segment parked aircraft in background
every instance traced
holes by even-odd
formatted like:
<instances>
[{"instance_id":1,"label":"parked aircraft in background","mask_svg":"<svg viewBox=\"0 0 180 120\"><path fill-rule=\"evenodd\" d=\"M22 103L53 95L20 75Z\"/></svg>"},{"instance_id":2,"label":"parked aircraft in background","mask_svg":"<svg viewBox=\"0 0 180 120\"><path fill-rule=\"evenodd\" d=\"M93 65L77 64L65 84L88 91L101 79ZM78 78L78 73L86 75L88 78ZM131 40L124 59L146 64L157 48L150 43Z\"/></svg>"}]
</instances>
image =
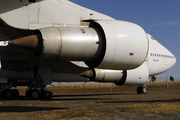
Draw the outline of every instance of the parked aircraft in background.
<instances>
[{"instance_id":1,"label":"parked aircraft in background","mask_svg":"<svg viewBox=\"0 0 180 120\"><path fill-rule=\"evenodd\" d=\"M148 78L164 72L170 69L176 63L176 59L174 55L159 43L152 36L148 34L139 26L133 23L117 20L105 15L85 8L77 5L67 0L46 0L42 1L38 0L1 0L0 9L0 69L0 92L3 98L9 99L19 95L18 90L14 89L12 91L11 87L22 86L28 86L28 89L26 93L26 98L36 99L40 98L51 99L52 95L51 91L45 89L46 85L50 84L53 82L75 82L84 81L107 82L112 82L118 85L131 85L139 86L137 89L137 93L147 93L147 88L144 84L148 81Z\"/></svg>"}]
</instances>

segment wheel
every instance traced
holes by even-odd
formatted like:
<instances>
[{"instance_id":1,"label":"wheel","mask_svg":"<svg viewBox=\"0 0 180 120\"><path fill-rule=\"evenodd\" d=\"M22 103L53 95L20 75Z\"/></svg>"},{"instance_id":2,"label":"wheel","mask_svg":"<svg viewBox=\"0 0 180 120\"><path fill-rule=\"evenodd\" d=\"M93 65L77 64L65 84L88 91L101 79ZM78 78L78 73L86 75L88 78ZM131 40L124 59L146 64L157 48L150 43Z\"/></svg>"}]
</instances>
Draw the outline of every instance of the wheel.
<instances>
[{"instance_id":1,"label":"wheel","mask_svg":"<svg viewBox=\"0 0 180 120\"><path fill-rule=\"evenodd\" d=\"M0 99L2 97L2 93L0 89Z\"/></svg>"},{"instance_id":2,"label":"wheel","mask_svg":"<svg viewBox=\"0 0 180 120\"><path fill-rule=\"evenodd\" d=\"M142 92L143 94L147 94L148 92L148 91L147 87L142 87Z\"/></svg>"},{"instance_id":3,"label":"wheel","mask_svg":"<svg viewBox=\"0 0 180 120\"><path fill-rule=\"evenodd\" d=\"M25 95L26 97L26 99L30 99L30 96L31 90L27 90Z\"/></svg>"},{"instance_id":4,"label":"wheel","mask_svg":"<svg viewBox=\"0 0 180 120\"><path fill-rule=\"evenodd\" d=\"M11 99L13 96L13 91L9 89L5 90L4 89L2 95L3 93L3 98L7 99Z\"/></svg>"},{"instance_id":5,"label":"wheel","mask_svg":"<svg viewBox=\"0 0 180 120\"><path fill-rule=\"evenodd\" d=\"M142 93L142 87L139 86L137 89L137 93L140 94Z\"/></svg>"},{"instance_id":6,"label":"wheel","mask_svg":"<svg viewBox=\"0 0 180 120\"><path fill-rule=\"evenodd\" d=\"M35 100L39 98L40 96L40 92L37 90L31 90L30 97L31 95L31 98Z\"/></svg>"},{"instance_id":7,"label":"wheel","mask_svg":"<svg viewBox=\"0 0 180 120\"><path fill-rule=\"evenodd\" d=\"M18 97L19 95L19 91L16 89L14 89L12 90L13 94L14 97Z\"/></svg>"},{"instance_id":8,"label":"wheel","mask_svg":"<svg viewBox=\"0 0 180 120\"><path fill-rule=\"evenodd\" d=\"M52 97L52 92L50 90L46 90L44 89L40 92L42 92L41 98L44 99L51 99Z\"/></svg>"}]
</instances>

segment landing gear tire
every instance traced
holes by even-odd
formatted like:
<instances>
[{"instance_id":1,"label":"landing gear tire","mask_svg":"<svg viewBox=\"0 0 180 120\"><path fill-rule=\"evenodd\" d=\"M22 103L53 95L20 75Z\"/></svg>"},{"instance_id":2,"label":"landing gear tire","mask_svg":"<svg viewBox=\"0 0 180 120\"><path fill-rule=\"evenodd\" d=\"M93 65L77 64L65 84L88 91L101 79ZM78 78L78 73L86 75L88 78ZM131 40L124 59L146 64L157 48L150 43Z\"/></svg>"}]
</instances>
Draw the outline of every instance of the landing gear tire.
<instances>
[{"instance_id":1,"label":"landing gear tire","mask_svg":"<svg viewBox=\"0 0 180 120\"><path fill-rule=\"evenodd\" d=\"M25 95L26 97L26 99L30 99L30 92L32 91L28 90L27 90Z\"/></svg>"},{"instance_id":2,"label":"landing gear tire","mask_svg":"<svg viewBox=\"0 0 180 120\"><path fill-rule=\"evenodd\" d=\"M50 90L44 89L40 92L42 93L41 96L42 99L47 99L48 100L52 98L52 92Z\"/></svg>"},{"instance_id":3,"label":"landing gear tire","mask_svg":"<svg viewBox=\"0 0 180 120\"><path fill-rule=\"evenodd\" d=\"M19 95L19 91L17 89L13 89L12 91L13 93L13 97L18 97Z\"/></svg>"},{"instance_id":4,"label":"landing gear tire","mask_svg":"<svg viewBox=\"0 0 180 120\"><path fill-rule=\"evenodd\" d=\"M31 99L36 100L40 98L40 92L38 90L34 89L35 90L27 90L25 95L26 97L26 99Z\"/></svg>"},{"instance_id":5,"label":"landing gear tire","mask_svg":"<svg viewBox=\"0 0 180 120\"><path fill-rule=\"evenodd\" d=\"M2 92L0 90L0 98L2 98Z\"/></svg>"},{"instance_id":6,"label":"landing gear tire","mask_svg":"<svg viewBox=\"0 0 180 120\"><path fill-rule=\"evenodd\" d=\"M139 86L137 89L137 94L147 94L148 92L148 88L145 86Z\"/></svg>"},{"instance_id":7,"label":"landing gear tire","mask_svg":"<svg viewBox=\"0 0 180 120\"><path fill-rule=\"evenodd\" d=\"M142 90L142 87L138 87L137 90L137 94L141 94Z\"/></svg>"},{"instance_id":8,"label":"landing gear tire","mask_svg":"<svg viewBox=\"0 0 180 120\"><path fill-rule=\"evenodd\" d=\"M142 92L143 94L147 94L148 92L148 91L147 87L142 87Z\"/></svg>"},{"instance_id":9,"label":"landing gear tire","mask_svg":"<svg viewBox=\"0 0 180 120\"><path fill-rule=\"evenodd\" d=\"M31 91L30 95L33 100L36 100L40 98L40 92L37 90L31 90Z\"/></svg>"},{"instance_id":10,"label":"landing gear tire","mask_svg":"<svg viewBox=\"0 0 180 120\"><path fill-rule=\"evenodd\" d=\"M13 97L13 91L9 89L5 90L3 90L2 94L3 98L8 99L14 98Z\"/></svg>"},{"instance_id":11,"label":"landing gear tire","mask_svg":"<svg viewBox=\"0 0 180 120\"><path fill-rule=\"evenodd\" d=\"M25 94L26 98L27 99L31 99L35 100L39 99L39 98L48 100L52 98L52 92L51 91L46 89L42 89L41 91L34 89L33 90L31 89L26 91L26 96Z\"/></svg>"}]
</instances>

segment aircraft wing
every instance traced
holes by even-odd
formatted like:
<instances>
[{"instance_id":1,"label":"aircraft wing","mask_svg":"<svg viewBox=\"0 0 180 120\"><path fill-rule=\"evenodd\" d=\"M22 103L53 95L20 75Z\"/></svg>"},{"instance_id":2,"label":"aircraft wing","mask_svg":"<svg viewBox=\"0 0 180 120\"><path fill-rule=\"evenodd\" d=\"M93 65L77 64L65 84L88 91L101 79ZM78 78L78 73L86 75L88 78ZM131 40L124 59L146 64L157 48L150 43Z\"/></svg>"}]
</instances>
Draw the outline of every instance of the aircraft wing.
<instances>
[{"instance_id":1,"label":"aircraft wing","mask_svg":"<svg viewBox=\"0 0 180 120\"><path fill-rule=\"evenodd\" d=\"M28 5L38 2L43 1L41 0L0 0L0 4L1 2L0 7L0 14L1 14L11 11L15 10L19 8L21 8Z\"/></svg>"},{"instance_id":2,"label":"aircraft wing","mask_svg":"<svg viewBox=\"0 0 180 120\"><path fill-rule=\"evenodd\" d=\"M34 0L0 0L2 1L0 5L0 18L7 24L12 27L23 29L28 29L32 30L39 29L47 27L59 26L68 25L79 25L84 23L81 23L85 20L100 20L98 19L105 20L114 20L113 18L86 8L80 6L68 1L69 0L46 0L38 2L31 2Z\"/></svg>"}]
</instances>

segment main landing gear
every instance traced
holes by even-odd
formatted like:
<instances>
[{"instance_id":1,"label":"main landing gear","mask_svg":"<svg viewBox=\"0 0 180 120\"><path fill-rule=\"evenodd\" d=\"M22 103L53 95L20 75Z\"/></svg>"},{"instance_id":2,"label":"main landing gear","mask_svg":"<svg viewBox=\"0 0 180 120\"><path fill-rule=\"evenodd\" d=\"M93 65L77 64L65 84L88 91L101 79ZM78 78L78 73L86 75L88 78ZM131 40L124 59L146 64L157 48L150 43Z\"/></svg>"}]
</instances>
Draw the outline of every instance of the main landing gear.
<instances>
[{"instance_id":1,"label":"main landing gear","mask_svg":"<svg viewBox=\"0 0 180 120\"><path fill-rule=\"evenodd\" d=\"M39 67L37 66L34 70L34 76L36 80L37 81L32 82L27 91L26 92L26 98L29 99L35 99L33 100L40 99L51 99L52 97L52 92L50 90L46 89L43 89L46 87L46 83L45 85L44 83L39 72Z\"/></svg>"},{"instance_id":2,"label":"main landing gear","mask_svg":"<svg viewBox=\"0 0 180 120\"><path fill-rule=\"evenodd\" d=\"M140 94L147 94L148 93L148 89L146 85L141 85L143 86L139 86L137 89L137 93Z\"/></svg>"},{"instance_id":3,"label":"main landing gear","mask_svg":"<svg viewBox=\"0 0 180 120\"><path fill-rule=\"evenodd\" d=\"M26 98L29 99L34 99L32 100L41 99L51 99L52 97L52 92L50 90L46 89L40 89L42 90L34 89L30 89L26 91Z\"/></svg>"},{"instance_id":4,"label":"main landing gear","mask_svg":"<svg viewBox=\"0 0 180 120\"><path fill-rule=\"evenodd\" d=\"M16 89L9 89L15 85L15 82L11 81L10 81L6 83L0 83L0 100L1 98L6 99L10 99L15 98L19 96L19 91Z\"/></svg>"},{"instance_id":5,"label":"main landing gear","mask_svg":"<svg viewBox=\"0 0 180 120\"><path fill-rule=\"evenodd\" d=\"M8 81L7 79L7 83L0 83L0 100L1 98L4 99L10 99L15 98L19 96L19 91L15 89L11 89L11 87L24 86L28 86L28 90L27 90L25 95L27 99L34 99L32 100L41 99L51 99L52 97L52 92L50 90L46 89L45 88L47 83L48 85L51 81L50 76L49 78L50 74L49 76L42 77L42 74L40 76L39 70L40 72L39 67L37 67L33 70L34 74L34 78L36 79L27 82L19 81L14 81L16 80L10 81L10 80ZM47 71L46 69L43 69L47 67L41 67L41 70L45 70L42 73L44 74L48 74L49 71L50 73L50 69L47 68ZM46 80L43 80L41 79L45 79ZM47 77L49 79L46 79Z\"/></svg>"},{"instance_id":6,"label":"main landing gear","mask_svg":"<svg viewBox=\"0 0 180 120\"><path fill-rule=\"evenodd\" d=\"M5 99L10 99L15 98L19 96L19 91L16 89L5 89L0 92L0 97L4 98Z\"/></svg>"},{"instance_id":7,"label":"main landing gear","mask_svg":"<svg viewBox=\"0 0 180 120\"><path fill-rule=\"evenodd\" d=\"M27 99L31 99L33 100L40 99L44 99L48 100L52 98L52 92L50 90L46 89L43 89L46 87L42 86L41 85L41 89L38 88L34 86L31 86L30 89L27 90L25 95ZM10 87L6 89L1 89L0 92L0 99L9 99L7 100L12 99L16 99L19 95L19 91L16 89L10 89Z\"/></svg>"}]
</instances>

